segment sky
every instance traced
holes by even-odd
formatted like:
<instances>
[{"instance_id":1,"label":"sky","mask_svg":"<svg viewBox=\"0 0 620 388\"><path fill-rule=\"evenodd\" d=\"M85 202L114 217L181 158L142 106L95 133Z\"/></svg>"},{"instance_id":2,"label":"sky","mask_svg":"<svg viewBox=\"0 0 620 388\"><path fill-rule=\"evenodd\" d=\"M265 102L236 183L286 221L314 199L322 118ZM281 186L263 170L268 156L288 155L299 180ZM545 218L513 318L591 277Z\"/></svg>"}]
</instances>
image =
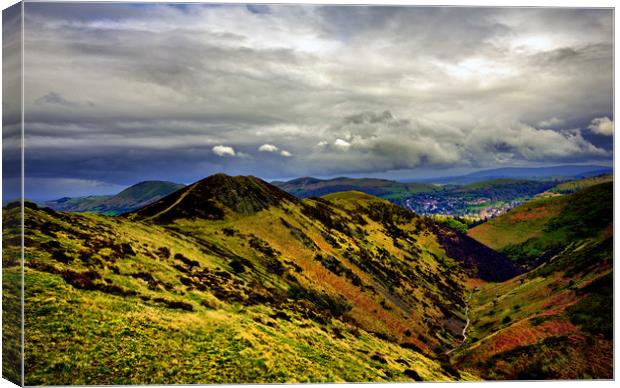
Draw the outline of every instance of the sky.
<instances>
[{"instance_id":1,"label":"sky","mask_svg":"<svg viewBox=\"0 0 620 388\"><path fill-rule=\"evenodd\" d=\"M607 9L308 6L290 5L268 6L223 5L67 4L26 3L24 36L26 180L26 196L35 199L116 192L139 181L157 179L189 183L217 172L257 176L269 180L299 177L367 176L400 179L452 174L486 168L570 164L611 165L613 157L613 14Z\"/></svg>"}]
</instances>

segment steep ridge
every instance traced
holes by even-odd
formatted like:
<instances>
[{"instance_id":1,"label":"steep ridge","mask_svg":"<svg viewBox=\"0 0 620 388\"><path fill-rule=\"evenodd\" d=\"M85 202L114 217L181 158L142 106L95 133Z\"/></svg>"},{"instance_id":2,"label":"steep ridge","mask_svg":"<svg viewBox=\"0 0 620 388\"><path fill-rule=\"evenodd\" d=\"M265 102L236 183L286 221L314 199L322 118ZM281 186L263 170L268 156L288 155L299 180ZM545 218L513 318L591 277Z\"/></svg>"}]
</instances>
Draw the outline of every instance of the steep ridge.
<instances>
[{"instance_id":1,"label":"steep ridge","mask_svg":"<svg viewBox=\"0 0 620 388\"><path fill-rule=\"evenodd\" d=\"M28 204L26 211L26 307L28 384L61 384L67 381L88 384L131 383L186 383L304 381L397 381L470 379L474 376L443 361L442 354L459 343L466 318L467 275L459 258L451 258L439 242L431 221L385 201L359 192L341 193L302 201L254 177L230 177L219 174L198 182L141 209L120 217L58 212ZM144 375L145 365L158 365L156 374ZM67 350L78 356L70 361L61 357ZM107 365L104 373L97 365L104 359ZM7 271L19 277L18 266ZM130 346L131 353L117 352ZM272 349L288 349L276 354Z\"/></svg>"},{"instance_id":2,"label":"steep ridge","mask_svg":"<svg viewBox=\"0 0 620 388\"><path fill-rule=\"evenodd\" d=\"M504 250L523 266L532 268L529 272L502 283L490 283L479 286L472 296L470 335L465 344L451 355L456 362L487 379L546 379L613 378L613 186L610 182L593 186L569 195L552 197L527 203L516 210L495 220L485 233L501 235L506 224L520 232L502 240Z\"/></svg>"}]
</instances>

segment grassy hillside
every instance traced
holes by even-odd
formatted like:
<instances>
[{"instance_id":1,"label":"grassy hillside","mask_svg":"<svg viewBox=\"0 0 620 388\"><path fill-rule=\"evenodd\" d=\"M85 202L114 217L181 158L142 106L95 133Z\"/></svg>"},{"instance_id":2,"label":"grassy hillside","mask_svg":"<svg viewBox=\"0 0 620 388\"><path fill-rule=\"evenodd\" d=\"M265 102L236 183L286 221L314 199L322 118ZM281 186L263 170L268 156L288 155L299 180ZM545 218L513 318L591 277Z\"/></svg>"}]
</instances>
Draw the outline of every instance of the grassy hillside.
<instances>
[{"instance_id":1,"label":"grassy hillside","mask_svg":"<svg viewBox=\"0 0 620 388\"><path fill-rule=\"evenodd\" d=\"M346 193L301 201L255 178L217 175L197 183L123 218L91 214L62 213L28 204L26 211L26 384L215 383L321 381L393 381L475 379L439 357L457 344L464 323L467 273L484 277L484 259L511 264L505 259L472 240L469 248L450 257L452 238L438 238L445 229L388 202L360 193ZM18 266L7 265L4 276L19 279ZM6 209L4 217L15 217L16 209Z\"/></svg>"},{"instance_id":2,"label":"grassy hillside","mask_svg":"<svg viewBox=\"0 0 620 388\"><path fill-rule=\"evenodd\" d=\"M440 189L436 185L420 183L405 183L382 179L362 178L357 179L344 177L325 180L310 177L296 179L286 182L273 182L274 185L300 198L318 197L333 193L351 191L357 191L369 194L395 202L400 202L410 195L422 192L430 192Z\"/></svg>"},{"instance_id":3,"label":"grassy hillside","mask_svg":"<svg viewBox=\"0 0 620 388\"><path fill-rule=\"evenodd\" d=\"M360 192L344 192L301 200L258 179L217 174L193 184L136 211L115 218L91 213L64 213L27 204L25 211L25 293L26 385L211 383L448 380L580 377L608 377L611 372L611 220L602 216L610 207L610 186L596 186L569 196L560 212L549 219L539 240L561 232L565 237L563 248L535 269L523 274L508 258L467 236L376 197ZM15 245L7 244L3 253L5 284L19 284L20 270ZM3 214L5 225L19 217L19 208L7 207ZM19 228L8 228L3 237L9 241L19 238ZM8 288L4 294L10 303L16 302ZM584 206L595 199L599 205Z\"/></svg>"},{"instance_id":4,"label":"grassy hillside","mask_svg":"<svg viewBox=\"0 0 620 388\"><path fill-rule=\"evenodd\" d=\"M497 236L510 235L502 243L511 240L513 245L504 245L504 251L523 264L539 264L529 272L502 283L489 283L479 286L472 294L468 338L463 346L451 356L463 367L488 379L540 379L613 378L613 362L613 224L613 188L611 183L603 183L566 196L537 200L495 220L486 232ZM523 234L529 234L529 238L523 242Z\"/></svg>"},{"instance_id":5,"label":"grassy hillside","mask_svg":"<svg viewBox=\"0 0 620 388\"><path fill-rule=\"evenodd\" d=\"M160 181L144 181L130 187L115 195L107 196L94 196L71 198L67 197L52 201L48 201L40 204L42 206L46 206L59 211L84 212L93 212L108 215L117 215L134 210L154 202L184 187L184 185L170 182Z\"/></svg>"},{"instance_id":6,"label":"grassy hillside","mask_svg":"<svg viewBox=\"0 0 620 388\"><path fill-rule=\"evenodd\" d=\"M454 356L462 367L487 379L557 379L612 378L613 364L613 304L612 249L611 240L603 241L591 241L569 246L556 258L568 266L564 272L545 263L538 271L500 284L490 283L480 287L472 296L471 324L468 330L469 337L464 348L456 352ZM588 271L578 270L571 264L575 259L590 266ZM581 248L577 258L572 251Z\"/></svg>"},{"instance_id":7,"label":"grassy hillside","mask_svg":"<svg viewBox=\"0 0 620 388\"><path fill-rule=\"evenodd\" d=\"M613 216L611 205L613 201L613 182L608 182L589 187L567 196L546 197L532 201L514 209L505 215L494 219L469 230L468 234L486 245L499 250L515 262L526 268L531 269L559 252L569 243L580 239L592 237L611 224Z\"/></svg>"},{"instance_id":8,"label":"grassy hillside","mask_svg":"<svg viewBox=\"0 0 620 388\"><path fill-rule=\"evenodd\" d=\"M13 203L3 209L2 238L2 267L3 271L2 280L2 377L18 385L23 385L21 375L22 366L21 337L21 315L22 285L20 273L21 263L21 209L18 203Z\"/></svg>"},{"instance_id":9,"label":"grassy hillside","mask_svg":"<svg viewBox=\"0 0 620 388\"><path fill-rule=\"evenodd\" d=\"M551 193L568 194L573 193L582 189L593 186L599 184L613 181L613 174L607 174L575 180L570 181L561 183L549 190Z\"/></svg>"},{"instance_id":10,"label":"grassy hillside","mask_svg":"<svg viewBox=\"0 0 620 388\"><path fill-rule=\"evenodd\" d=\"M561 194L571 194L584 189L604 183L612 182L613 175L602 175L594 177L565 182L555 186L540 196L524 204L513 209L508 213L500 217L495 218L468 230L468 235L496 250L500 250L509 245L522 243L532 238L542 236L547 223L552 219L560 215L564 208L575 198ZM598 194L582 197L582 207L586 208L592 206L593 211L597 214L606 210L600 208L600 204L605 202L595 196Z\"/></svg>"},{"instance_id":11,"label":"grassy hillside","mask_svg":"<svg viewBox=\"0 0 620 388\"><path fill-rule=\"evenodd\" d=\"M562 199L556 198L542 198L535 199L513 209L504 215L492 219L468 230L467 235L494 249L499 250L511 244L518 244L542 235L544 227L549 220L558 215L564 207L566 202Z\"/></svg>"}]
</instances>

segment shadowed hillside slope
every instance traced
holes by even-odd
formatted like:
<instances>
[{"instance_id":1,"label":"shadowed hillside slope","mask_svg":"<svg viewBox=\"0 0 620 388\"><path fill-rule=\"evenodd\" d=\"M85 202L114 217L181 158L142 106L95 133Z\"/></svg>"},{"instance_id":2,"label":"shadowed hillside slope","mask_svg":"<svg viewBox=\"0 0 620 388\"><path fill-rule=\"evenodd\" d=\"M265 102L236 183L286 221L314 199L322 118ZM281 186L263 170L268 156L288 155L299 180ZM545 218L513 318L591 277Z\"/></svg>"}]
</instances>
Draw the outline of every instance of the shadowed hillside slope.
<instances>
[{"instance_id":1,"label":"shadowed hillside slope","mask_svg":"<svg viewBox=\"0 0 620 388\"><path fill-rule=\"evenodd\" d=\"M474 278L478 278L489 281L502 281L513 277L523 272L519 267L507 260L505 256L491 249L472 238L466 235L460 233L442 224L434 223L431 228L437 237L440 244L449 256L461 261L469 276Z\"/></svg>"},{"instance_id":2,"label":"shadowed hillside slope","mask_svg":"<svg viewBox=\"0 0 620 388\"><path fill-rule=\"evenodd\" d=\"M569 195L542 199L527 203L505 215L491 221L487 227L481 225L473 236L502 245L506 253L522 266L533 268L529 272L502 283L489 283L481 286L472 294L470 316L471 322L466 343L452 355L454 361L468 370L489 379L546 379L613 378L613 186L610 182L593 186Z\"/></svg>"}]
</instances>

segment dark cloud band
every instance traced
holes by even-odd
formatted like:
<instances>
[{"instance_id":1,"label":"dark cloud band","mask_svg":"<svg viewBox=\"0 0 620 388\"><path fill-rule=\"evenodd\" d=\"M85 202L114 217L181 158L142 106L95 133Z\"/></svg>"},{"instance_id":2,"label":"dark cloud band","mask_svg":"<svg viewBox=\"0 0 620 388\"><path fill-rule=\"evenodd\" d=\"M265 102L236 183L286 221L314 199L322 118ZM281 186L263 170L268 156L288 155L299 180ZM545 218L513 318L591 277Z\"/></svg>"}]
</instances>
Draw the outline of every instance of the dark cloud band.
<instances>
[{"instance_id":1,"label":"dark cloud band","mask_svg":"<svg viewBox=\"0 0 620 388\"><path fill-rule=\"evenodd\" d=\"M26 82L25 89L28 174L42 183L30 187L32 197L66 195L57 191L63 180L81 192L103 190L145 179L161 179L188 182L219 171L235 174L252 174L269 179L305 175L379 175L433 168L449 169L509 165L592 162L608 163L612 157L612 10L566 9L274 6L239 6L92 4L60 4L26 3Z\"/></svg>"}]
</instances>

